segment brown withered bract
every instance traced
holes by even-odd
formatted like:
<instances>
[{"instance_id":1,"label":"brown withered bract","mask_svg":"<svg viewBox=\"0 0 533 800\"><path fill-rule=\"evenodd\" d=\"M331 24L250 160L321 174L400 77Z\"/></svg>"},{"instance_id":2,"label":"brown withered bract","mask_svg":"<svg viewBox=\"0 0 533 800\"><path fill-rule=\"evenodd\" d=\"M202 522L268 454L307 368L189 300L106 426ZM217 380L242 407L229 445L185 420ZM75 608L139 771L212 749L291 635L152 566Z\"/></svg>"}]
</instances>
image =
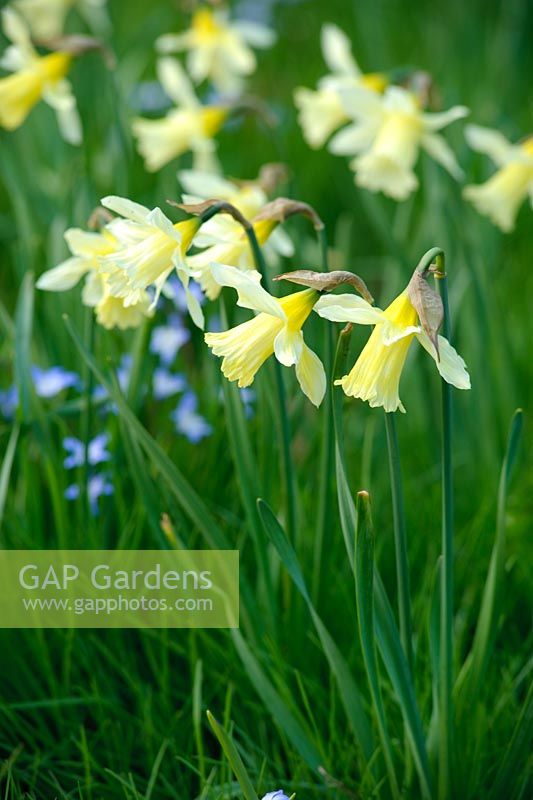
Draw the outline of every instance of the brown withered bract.
<instances>
[{"instance_id":1,"label":"brown withered bract","mask_svg":"<svg viewBox=\"0 0 533 800\"><path fill-rule=\"evenodd\" d=\"M254 217L254 221L268 219L283 222L290 217L296 215L302 215L310 219L315 229L320 230L324 229L324 224L314 209L307 203L283 197L279 197L274 200L266 204L260 212Z\"/></svg>"},{"instance_id":2,"label":"brown withered bract","mask_svg":"<svg viewBox=\"0 0 533 800\"><path fill-rule=\"evenodd\" d=\"M288 272L274 277L274 281L285 280L298 284L303 285L321 292L329 292L341 285L348 284L352 286L365 300L371 304L373 303L373 298L364 281L357 275L348 271L341 271L321 272L310 270L299 270Z\"/></svg>"},{"instance_id":3,"label":"brown withered bract","mask_svg":"<svg viewBox=\"0 0 533 800\"><path fill-rule=\"evenodd\" d=\"M430 267L423 272L416 269L407 287L407 293L410 301L417 313L423 329L426 333L435 347L438 355L439 350L438 345L438 332L442 324L444 313L442 301L439 293L429 286L427 279L430 273L435 273L435 269Z\"/></svg>"}]
</instances>

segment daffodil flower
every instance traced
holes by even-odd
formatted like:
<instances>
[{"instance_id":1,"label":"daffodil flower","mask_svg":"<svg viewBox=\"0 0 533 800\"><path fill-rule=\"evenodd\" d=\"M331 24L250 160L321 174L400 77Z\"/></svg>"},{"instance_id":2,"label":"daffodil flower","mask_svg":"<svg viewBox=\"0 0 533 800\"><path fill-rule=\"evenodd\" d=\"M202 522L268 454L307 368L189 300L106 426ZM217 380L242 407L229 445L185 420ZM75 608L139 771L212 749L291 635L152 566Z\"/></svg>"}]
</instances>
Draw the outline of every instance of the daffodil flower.
<instances>
[{"instance_id":1,"label":"daffodil flower","mask_svg":"<svg viewBox=\"0 0 533 800\"><path fill-rule=\"evenodd\" d=\"M14 130L20 126L37 103L42 99L55 110L58 120L60 131L65 140L74 145L81 143L81 126L74 96L66 77L72 61L72 55L66 52L54 52L41 57L32 45L28 29L23 19L12 8L5 8L2 12L2 24L5 35L12 43L6 50L0 62L0 67L12 73L7 77L0 78L0 126L8 130Z\"/></svg>"},{"instance_id":2,"label":"daffodil flower","mask_svg":"<svg viewBox=\"0 0 533 800\"><path fill-rule=\"evenodd\" d=\"M216 10L206 7L200 7L193 15L190 29L182 33L170 34L160 37L156 44L160 52L167 53L187 51L187 68L193 79L198 84L209 79L220 92L234 93L242 89L243 78L253 73L256 68L256 58L251 47L268 48L275 42L275 35L273 31L257 23L241 20L230 21L226 10Z\"/></svg>"},{"instance_id":3,"label":"daffodil flower","mask_svg":"<svg viewBox=\"0 0 533 800\"><path fill-rule=\"evenodd\" d=\"M159 208L149 209L128 199L115 196L107 196L101 200L103 206L120 215L108 224L107 229L119 243L114 251L100 258L100 271L106 275L112 296L124 299L124 306L135 304L148 287L153 286L156 292L150 307L154 308L168 276L175 270L185 290L189 313L197 327L203 327L204 318L198 299L189 288L190 271L185 263L185 256L201 223L200 218L192 218L175 224L171 222Z\"/></svg>"},{"instance_id":4,"label":"daffodil flower","mask_svg":"<svg viewBox=\"0 0 533 800\"><path fill-rule=\"evenodd\" d=\"M400 378L411 343L415 337L434 360L441 377L457 389L470 389L470 379L463 360L443 336L438 336L438 351L419 323L417 313L405 289L384 311L368 304L361 298L348 294L322 296L314 309L323 318L336 322L347 322L376 326L350 372L337 381L347 395L367 401L371 407L383 407L386 412L405 411L399 396Z\"/></svg>"},{"instance_id":5,"label":"daffodil flower","mask_svg":"<svg viewBox=\"0 0 533 800\"><path fill-rule=\"evenodd\" d=\"M303 392L316 407L320 405L326 389L326 378L323 366L317 355L305 344L301 329L311 312L319 296L317 290L307 289L279 299L272 297L260 284L260 274L253 271L243 272L231 266L215 264L212 269L214 279L221 285L235 288L238 294L237 305L258 312L254 318L227 331L219 333L205 333L204 338L214 354L223 357L222 372L229 381L237 381L240 388L251 385L259 368L273 354L283 366L295 366L296 375Z\"/></svg>"},{"instance_id":6,"label":"daffodil flower","mask_svg":"<svg viewBox=\"0 0 533 800\"><path fill-rule=\"evenodd\" d=\"M352 88L365 87L368 91L383 92L387 84L387 79L385 75L378 73L363 74L352 54L350 41L344 32L332 24L325 24L321 31L321 46L325 61L331 72L321 79L316 90L299 87L294 91L294 100L299 112L299 122L306 140L310 147L317 149L323 146L331 135L350 119L340 95L341 90L348 93Z\"/></svg>"},{"instance_id":7,"label":"daffodil flower","mask_svg":"<svg viewBox=\"0 0 533 800\"><path fill-rule=\"evenodd\" d=\"M499 168L491 178L481 185L470 185L465 188L463 193L466 198L471 201L480 213L489 217L491 221L505 232L512 231L520 207L528 195L533 206L533 136L526 138L523 142L512 144L500 132L479 126L467 126L465 133L468 143L472 149L488 155Z\"/></svg>"},{"instance_id":8,"label":"daffodil flower","mask_svg":"<svg viewBox=\"0 0 533 800\"><path fill-rule=\"evenodd\" d=\"M29 26L33 36L39 39L48 39L59 35L63 32L67 16L72 8L76 8L90 25L96 27L107 27L108 21L105 11L106 0L16 0L13 4L16 9L24 18Z\"/></svg>"},{"instance_id":9,"label":"daffodil flower","mask_svg":"<svg viewBox=\"0 0 533 800\"><path fill-rule=\"evenodd\" d=\"M124 299L112 295L106 274L101 272L101 258L115 252L119 242L106 228L101 233L87 232L77 228L71 228L65 232L65 239L72 256L57 266L42 274L36 284L38 289L49 291L66 291L73 288L85 275L86 279L82 294L83 304L94 309L98 323L108 329L116 327L124 329L138 326L146 316L151 315L149 295L144 291L139 293L134 302L126 304Z\"/></svg>"},{"instance_id":10,"label":"daffodil flower","mask_svg":"<svg viewBox=\"0 0 533 800\"><path fill-rule=\"evenodd\" d=\"M223 125L229 112L229 107L225 105L201 105L185 72L177 60L167 57L159 60L157 66L158 78L168 96L177 105L161 119L136 118L132 124L133 133L137 140L138 149L145 162L146 169L153 172L158 170L169 162L187 152L192 151L196 168L212 171L216 168L214 137Z\"/></svg>"},{"instance_id":11,"label":"daffodil flower","mask_svg":"<svg viewBox=\"0 0 533 800\"><path fill-rule=\"evenodd\" d=\"M375 192L380 191L397 200L405 200L418 186L418 179L414 170L421 147L458 181L463 174L449 145L437 132L454 121L468 115L468 109L463 106L455 106L446 111L438 113L425 113L413 93L399 86L389 86L382 95L362 89L341 93L345 110L355 121L335 135L329 146L330 151L338 155L357 155L350 165L355 172L355 181L357 185Z\"/></svg>"},{"instance_id":12,"label":"daffodil flower","mask_svg":"<svg viewBox=\"0 0 533 800\"><path fill-rule=\"evenodd\" d=\"M239 270L254 270L254 258L246 234L239 225L232 229L228 240L213 245L188 257L188 266L191 276L197 281L208 298L212 301L219 296L222 284L215 278L212 268L214 263L223 263ZM270 219L262 219L253 223L254 231L259 244L264 245L276 227L277 221Z\"/></svg>"}]
</instances>

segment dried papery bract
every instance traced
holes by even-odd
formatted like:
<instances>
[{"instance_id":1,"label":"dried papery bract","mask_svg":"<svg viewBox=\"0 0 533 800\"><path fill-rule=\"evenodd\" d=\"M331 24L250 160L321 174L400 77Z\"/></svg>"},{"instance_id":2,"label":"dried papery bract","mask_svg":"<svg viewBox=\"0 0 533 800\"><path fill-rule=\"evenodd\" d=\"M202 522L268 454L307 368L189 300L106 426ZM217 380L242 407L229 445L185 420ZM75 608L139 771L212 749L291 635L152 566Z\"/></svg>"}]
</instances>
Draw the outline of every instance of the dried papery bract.
<instances>
[{"instance_id":1,"label":"dried papery bract","mask_svg":"<svg viewBox=\"0 0 533 800\"><path fill-rule=\"evenodd\" d=\"M87 221L87 228L92 231L98 231L113 220L116 216L103 206L98 206L93 209Z\"/></svg>"},{"instance_id":2,"label":"dried papery bract","mask_svg":"<svg viewBox=\"0 0 533 800\"><path fill-rule=\"evenodd\" d=\"M302 201L298 201L283 197L280 197L268 203L254 219L254 221L258 221L268 219L283 222L290 217L296 215L301 215L307 217L312 223L316 231L320 231L324 229L324 223L312 206Z\"/></svg>"},{"instance_id":3,"label":"dried papery bract","mask_svg":"<svg viewBox=\"0 0 533 800\"><path fill-rule=\"evenodd\" d=\"M410 301L417 313L423 329L438 352L438 332L442 324L444 315L443 304L439 293L429 286L427 280L430 275L440 275L436 265L421 262L414 272L406 290Z\"/></svg>"},{"instance_id":4,"label":"dried papery bract","mask_svg":"<svg viewBox=\"0 0 533 800\"><path fill-rule=\"evenodd\" d=\"M275 162L262 165L259 171L256 181L235 179L233 182L238 186L243 187L252 186L257 183L266 194L270 194L281 184L286 183L290 176L290 170L286 164L279 162Z\"/></svg>"},{"instance_id":5,"label":"dried papery bract","mask_svg":"<svg viewBox=\"0 0 533 800\"><path fill-rule=\"evenodd\" d=\"M297 284L306 286L315 289L320 292L330 292L342 285L349 284L368 302L372 304L374 300L365 283L359 276L351 272L338 270L330 272L321 272L310 270L297 270L292 272L284 273L273 278L276 281L285 280Z\"/></svg>"},{"instance_id":6,"label":"dried papery bract","mask_svg":"<svg viewBox=\"0 0 533 800\"><path fill-rule=\"evenodd\" d=\"M64 52L75 56L79 56L87 53L94 52L100 53L106 65L110 70L116 68L116 60L114 54L103 41L94 37L78 34L68 35L60 36L44 40L38 40L36 43L51 50Z\"/></svg>"}]
</instances>

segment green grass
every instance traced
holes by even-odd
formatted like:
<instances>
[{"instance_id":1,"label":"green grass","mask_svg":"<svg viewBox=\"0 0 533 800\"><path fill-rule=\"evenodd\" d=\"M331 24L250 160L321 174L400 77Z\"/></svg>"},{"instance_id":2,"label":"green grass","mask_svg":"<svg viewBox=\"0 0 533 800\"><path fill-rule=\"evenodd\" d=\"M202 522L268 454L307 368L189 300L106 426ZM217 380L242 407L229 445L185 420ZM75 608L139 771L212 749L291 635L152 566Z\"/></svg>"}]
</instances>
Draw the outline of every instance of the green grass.
<instances>
[{"instance_id":1,"label":"green grass","mask_svg":"<svg viewBox=\"0 0 533 800\"><path fill-rule=\"evenodd\" d=\"M326 412L317 412L300 394L292 371L283 370L289 407L296 492L297 533L288 541L287 495L281 459L282 433L275 397L276 371L264 368L256 380L257 402L253 419L245 420L237 394L224 381L196 330L177 364L199 395L201 411L214 426L213 435L196 447L176 434L168 417L173 403L156 404L134 390L105 424L111 434L113 497L104 501L99 518L90 517L83 501L68 504L62 494L72 478L64 471L61 441L68 434L83 438L87 417L75 392L52 402L35 398L28 365L61 365L87 375L92 366L106 377L124 352L135 354L140 386L149 379L157 360L145 349L149 331L162 317L132 335L95 330L92 365L85 364L86 320L78 290L60 295L34 293L32 278L66 257L62 234L69 225L83 226L99 198L113 192L153 206L178 196L175 162L153 176L145 173L129 136L130 100L136 81L154 76L153 39L184 19L168 3L111 3L118 68L112 77L95 54L80 60L72 73L87 139L80 152L59 141L52 112L40 106L16 133L0 132L0 389L17 380L23 401L16 426L0 420L0 545L4 548L167 547L160 514L168 513L179 542L189 547L235 547L241 551L241 627L239 631L0 630L0 796L7 798L153 799L250 797L250 788L240 790L229 764L241 765L258 795L282 786L300 800L375 797L389 797L383 749L366 676L370 665L386 718L385 734L402 796L420 798L424 752L435 789L438 757L437 679L439 658L440 450L440 385L432 364L421 351L411 355L402 382L402 399L409 413L396 420L402 471L413 627L414 663L412 678L406 668L396 621L397 599L393 519L385 423L381 412L335 394L340 456L324 476L322 449ZM456 723L453 763L456 799L529 797L528 731L531 725L529 602L531 598L530 531L533 464L530 447L516 450L515 408L524 408L524 439L531 437L530 409L533 396L531 297L531 208L522 208L515 233L503 236L461 200L460 188L429 160L420 159L421 187L414 199L399 205L356 189L343 159L307 149L296 122L291 96L294 85L312 86L324 70L319 50L319 26L330 19L348 31L361 66L369 71L411 63L432 72L446 105L465 102L477 123L501 128L512 139L528 133L531 118L532 10L525 1L465 3L453 0L440 7L419 2L350 3L335 0L276 5L277 46L263 55L249 88L271 105L280 123L273 132L251 118L222 132L219 151L227 175L253 178L263 162L281 159L291 167L290 196L312 203L326 223L332 264L361 274L381 306L398 294L425 250L436 245L445 250L454 338L472 376L472 392L454 392L455 594L453 627ZM358 611L371 626L371 607L356 606L353 569L370 584L372 574L359 529L355 551L354 501L359 489L371 492L374 537L374 625L365 659L359 640ZM279 269L320 268L320 253L307 220L293 219L286 226L296 244L297 258ZM487 175L486 159L469 154L458 122L448 136L470 178ZM324 353L322 324L314 318L305 332L311 346ZM348 342L350 364L368 332L358 329ZM208 708L225 732L215 736L205 713ZM324 537L316 543L317 520L325 510ZM89 423L95 432L104 424L95 408ZM237 319L230 292L226 312Z\"/></svg>"}]
</instances>

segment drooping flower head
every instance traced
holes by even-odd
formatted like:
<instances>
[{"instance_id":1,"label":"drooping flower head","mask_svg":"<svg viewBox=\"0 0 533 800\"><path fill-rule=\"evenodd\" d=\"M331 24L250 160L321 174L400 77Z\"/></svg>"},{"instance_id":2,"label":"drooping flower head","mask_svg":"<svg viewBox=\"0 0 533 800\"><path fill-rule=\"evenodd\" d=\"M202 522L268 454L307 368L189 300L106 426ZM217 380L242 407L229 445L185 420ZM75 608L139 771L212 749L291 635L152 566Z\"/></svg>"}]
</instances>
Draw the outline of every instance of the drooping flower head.
<instances>
[{"instance_id":1,"label":"drooping flower head","mask_svg":"<svg viewBox=\"0 0 533 800\"><path fill-rule=\"evenodd\" d=\"M449 145L437 132L452 122L467 115L469 110L462 106L456 106L444 112L436 113L425 113L416 95L408 89L397 86L389 86L382 96L364 89L356 89L341 93L346 112L355 121L337 133L330 143L329 148L334 154L356 156L350 164L355 173L355 181L357 185L375 192L381 192L397 200L405 200L418 186L418 179L414 171L421 147L456 179L462 178L462 172Z\"/></svg>"},{"instance_id":2,"label":"drooping flower head","mask_svg":"<svg viewBox=\"0 0 533 800\"><path fill-rule=\"evenodd\" d=\"M122 298L126 307L137 302L144 291L152 286L156 289L152 304L153 308L168 277L175 271L184 287L189 313L197 326L203 327L203 314L197 297L189 288L190 271L185 263L185 256L201 223L201 219L193 218L174 224L158 207L151 210L128 199L115 196L109 196L102 199L102 205L122 216L110 222L107 228L119 244L113 252L100 258L100 271L106 275L112 296Z\"/></svg>"},{"instance_id":3,"label":"drooping flower head","mask_svg":"<svg viewBox=\"0 0 533 800\"><path fill-rule=\"evenodd\" d=\"M511 231L514 227L516 218L521 205L528 196L533 204L533 135L514 145L497 131L472 125L467 127L465 132L468 143L474 149L489 156L499 168L494 175L481 185L470 185L464 188L464 197L471 201L480 213L489 217L491 221L505 232Z\"/></svg>"},{"instance_id":4,"label":"drooping flower head","mask_svg":"<svg viewBox=\"0 0 533 800\"><path fill-rule=\"evenodd\" d=\"M351 42L343 31L333 24L327 24L322 27L321 42L323 55L330 72L318 82L317 91L298 86L294 93L294 100L299 113L299 121L305 138L310 147L317 149L323 146L331 135L350 119L341 97L341 91L348 92L352 89L363 87L372 92L381 93L386 88L388 81L386 75L379 73L362 73L352 53Z\"/></svg>"},{"instance_id":5,"label":"drooping flower head","mask_svg":"<svg viewBox=\"0 0 533 800\"><path fill-rule=\"evenodd\" d=\"M167 57L159 60L157 67L159 80L166 93L175 104L175 108L171 109L163 119L136 118L133 122L132 127L139 151L145 162L146 169L153 172L158 170L169 162L187 152L192 150L195 166L212 172L216 167L214 138L226 120L230 109L228 105L201 105L184 70L176 59Z\"/></svg>"},{"instance_id":6,"label":"drooping flower head","mask_svg":"<svg viewBox=\"0 0 533 800\"><path fill-rule=\"evenodd\" d=\"M167 53L187 51L187 69L197 85L208 78L219 91L229 93L236 93L242 88L243 78L253 73L256 68L256 60L252 47L261 48L268 48L275 42L275 33L259 23L240 20L230 21L228 13L224 9L215 10L206 6L200 6L193 15L190 29L182 33L165 35L159 38L156 45L160 52Z\"/></svg>"},{"instance_id":7,"label":"drooping flower head","mask_svg":"<svg viewBox=\"0 0 533 800\"><path fill-rule=\"evenodd\" d=\"M101 259L115 252L118 247L118 241L106 227L101 233L89 232L76 228L70 228L65 233L65 239L72 256L57 266L42 274L36 284L37 288L46 291L66 291L72 289L85 275L85 283L82 294L83 304L94 309L98 323L108 329L116 327L125 329L139 326L144 318L151 315L150 298L146 291L139 291L128 305L124 298L112 295L107 274L101 271Z\"/></svg>"},{"instance_id":8,"label":"drooping flower head","mask_svg":"<svg viewBox=\"0 0 533 800\"><path fill-rule=\"evenodd\" d=\"M459 389L470 389L470 379L463 360L447 340L435 332L430 335L423 327L416 307L416 302L412 283L384 310L363 305L361 299L350 295L331 295L322 297L315 306L316 313L331 321L375 325L374 330L350 372L337 381L347 395L366 401L372 407L383 407L386 412L405 411L399 395L400 378L412 342L415 337L433 359L442 378ZM420 281L420 275L416 271L412 281ZM431 301L437 306L438 301L432 296Z\"/></svg>"},{"instance_id":9,"label":"drooping flower head","mask_svg":"<svg viewBox=\"0 0 533 800\"><path fill-rule=\"evenodd\" d=\"M238 305L258 312L254 318L224 332L218 333L205 333L204 339L215 355L222 357L222 372L229 381L237 381L240 388L251 385L257 372L265 361L273 354L283 366L295 366L297 378L304 393L314 405L319 406L326 390L326 378L322 362L305 343L301 329L311 312L320 294L315 289L307 289L278 299L269 294L261 285L259 273L252 271L243 272L231 266L216 264L212 266L212 275L219 285L235 288L238 294Z\"/></svg>"},{"instance_id":10,"label":"drooping flower head","mask_svg":"<svg viewBox=\"0 0 533 800\"><path fill-rule=\"evenodd\" d=\"M42 56L38 54L32 44L28 29L23 19L12 8L5 8L2 12L2 24L5 35L12 43L6 50L0 62L0 67L12 73L7 77L0 78L0 126L8 130L13 130L22 125L29 113L40 100L47 102L56 112L61 133L65 140L72 144L79 144L81 140L81 127L74 96L70 84L66 78L72 59L72 53L59 51Z\"/></svg>"}]
</instances>

